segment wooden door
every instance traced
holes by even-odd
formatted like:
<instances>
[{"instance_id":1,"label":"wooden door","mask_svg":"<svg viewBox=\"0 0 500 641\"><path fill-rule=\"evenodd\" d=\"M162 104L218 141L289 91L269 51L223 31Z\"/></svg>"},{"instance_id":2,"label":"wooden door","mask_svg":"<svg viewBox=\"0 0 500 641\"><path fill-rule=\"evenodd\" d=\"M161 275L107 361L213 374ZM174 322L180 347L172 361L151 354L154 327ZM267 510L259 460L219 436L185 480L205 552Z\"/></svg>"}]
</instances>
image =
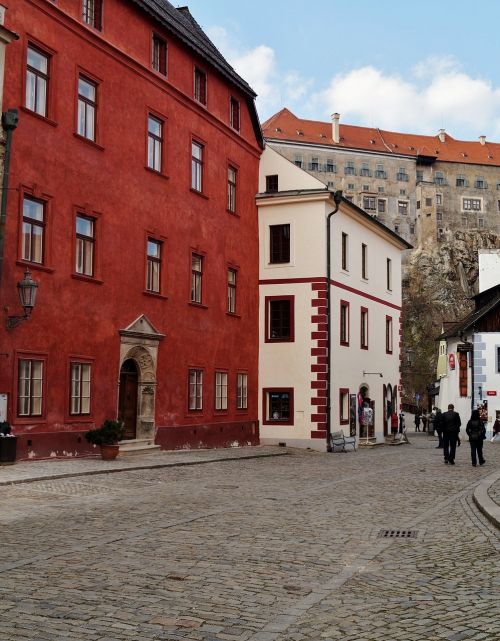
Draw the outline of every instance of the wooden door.
<instances>
[{"instance_id":1,"label":"wooden door","mask_svg":"<svg viewBox=\"0 0 500 641\"><path fill-rule=\"evenodd\" d=\"M123 365L120 374L119 416L124 421L125 427L125 439L136 439L137 411L138 374L138 372L134 362L130 360L126 360Z\"/></svg>"}]
</instances>

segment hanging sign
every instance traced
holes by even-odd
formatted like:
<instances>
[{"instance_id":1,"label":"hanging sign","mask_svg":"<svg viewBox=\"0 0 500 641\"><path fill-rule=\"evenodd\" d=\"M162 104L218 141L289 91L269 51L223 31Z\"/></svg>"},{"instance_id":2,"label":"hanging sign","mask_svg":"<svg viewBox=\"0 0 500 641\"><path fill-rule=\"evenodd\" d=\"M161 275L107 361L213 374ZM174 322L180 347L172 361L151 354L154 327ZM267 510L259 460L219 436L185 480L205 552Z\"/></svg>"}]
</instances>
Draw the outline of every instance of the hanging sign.
<instances>
[{"instance_id":1,"label":"hanging sign","mask_svg":"<svg viewBox=\"0 0 500 641\"><path fill-rule=\"evenodd\" d=\"M450 370L454 370L455 368L455 356L452 352L451 354L450 352L448 360L449 362L449 366Z\"/></svg>"}]
</instances>

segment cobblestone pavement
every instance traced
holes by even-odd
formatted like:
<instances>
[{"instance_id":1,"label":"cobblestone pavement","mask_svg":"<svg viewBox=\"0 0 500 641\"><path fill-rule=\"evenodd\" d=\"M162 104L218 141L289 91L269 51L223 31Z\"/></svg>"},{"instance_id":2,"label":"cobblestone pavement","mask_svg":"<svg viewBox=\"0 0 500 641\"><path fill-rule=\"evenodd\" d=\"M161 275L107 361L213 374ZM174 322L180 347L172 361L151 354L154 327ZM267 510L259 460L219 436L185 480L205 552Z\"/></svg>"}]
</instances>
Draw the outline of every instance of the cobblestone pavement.
<instances>
[{"instance_id":1,"label":"cobblestone pavement","mask_svg":"<svg viewBox=\"0 0 500 641\"><path fill-rule=\"evenodd\" d=\"M294 451L283 457L217 462L207 465L124 471L116 474L43 480L0 488L0 640L5 641L123 641L127 640L248 641L377 641L500 640L500 533L478 511L471 498L477 484L500 468L500 447L485 444L486 467L471 467L467 445L460 448L455 467L443 465L441 453L430 438L415 436L411 445L335 454ZM381 538L381 530L404 531L414 537Z\"/></svg>"},{"instance_id":2,"label":"cobblestone pavement","mask_svg":"<svg viewBox=\"0 0 500 641\"><path fill-rule=\"evenodd\" d=\"M489 489L488 493L491 499L499 506L500 506L500 478L493 483Z\"/></svg>"}]
</instances>

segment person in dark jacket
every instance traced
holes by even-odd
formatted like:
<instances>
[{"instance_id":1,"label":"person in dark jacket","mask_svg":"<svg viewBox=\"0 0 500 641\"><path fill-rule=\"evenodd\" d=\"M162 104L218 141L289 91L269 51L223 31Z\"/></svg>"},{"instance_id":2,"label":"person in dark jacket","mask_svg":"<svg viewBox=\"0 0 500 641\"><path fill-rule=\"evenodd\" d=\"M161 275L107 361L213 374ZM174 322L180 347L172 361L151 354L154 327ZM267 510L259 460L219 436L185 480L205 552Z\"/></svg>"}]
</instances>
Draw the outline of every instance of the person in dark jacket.
<instances>
[{"instance_id":1,"label":"person in dark jacket","mask_svg":"<svg viewBox=\"0 0 500 641\"><path fill-rule=\"evenodd\" d=\"M442 417L442 413L439 408L435 407L434 425L434 429L438 436L438 444L437 448L443 448L443 440Z\"/></svg>"},{"instance_id":2,"label":"person in dark jacket","mask_svg":"<svg viewBox=\"0 0 500 641\"><path fill-rule=\"evenodd\" d=\"M483 455L483 441L486 436L486 430L480 418L479 410L473 410L470 419L467 424L466 429L466 433L468 434L470 443L472 464L475 468L477 464L477 457L479 460L479 464L482 466L485 462Z\"/></svg>"},{"instance_id":3,"label":"person in dark jacket","mask_svg":"<svg viewBox=\"0 0 500 641\"><path fill-rule=\"evenodd\" d=\"M447 464L454 465L457 442L459 437L461 422L460 415L454 411L454 404L448 404L448 411L442 414L443 444L444 463Z\"/></svg>"},{"instance_id":4,"label":"person in dark jacket","mask_svg":"<svg viewBox=\"0 0 500 641\"><path fill-rule=\"evenodd\" d=\"M420 415L418 411L417 412L414 418L415 428L415 432L420 432Z\"/></svg>"}]
</instances>

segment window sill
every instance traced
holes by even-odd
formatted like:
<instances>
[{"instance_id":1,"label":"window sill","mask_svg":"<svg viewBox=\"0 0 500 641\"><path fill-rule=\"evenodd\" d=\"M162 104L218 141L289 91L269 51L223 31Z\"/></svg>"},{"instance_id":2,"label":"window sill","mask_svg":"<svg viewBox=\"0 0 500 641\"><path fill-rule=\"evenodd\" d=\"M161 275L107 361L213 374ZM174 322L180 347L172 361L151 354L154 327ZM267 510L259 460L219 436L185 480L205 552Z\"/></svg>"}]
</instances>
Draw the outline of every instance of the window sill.
<instances>
[{"instance_id":1,"label":"window sill","mask_svg":"<svg viewBox=\"0 0 500 641\"><path fill-rule=\"evenodd\" d=\"M166 180L169 180L169 176L166 174L160 171L154 169L146 165L145 168L147 171L157 176Z\"/></svg>"},{"instance_id":2,"label":"window sill","mask_svg":"<svg viewBox=\"0 0 500 641\"><path fill-rule=\"evenodd\" d=\"M340 419L339 423L341 424L339 425L349 425L349 419Z\"/></svg>"},{"instance_id":3,"label":"window sill","mask_svg":"<svg viewBox=\"0 0 500 641\"><path fill-rule=\"evenodd\" d=\"M39 263L36 263L20 259L16 261L16 265L29 268L32 270L36 270L48 273L54 273L55 269L51 268Z\"/></svg>"},{"instance_id":4,"label":"window sill","mask_svg":"<svg viewBox=\"0 0 500 641\"><path fill-rule=\"evenodd\" d=\"M90 430L94 428L95 422L91 414L87 414L85 415L68 415L65 419L65 423L72 424L88 424Z\"/></svg>"},{"instance_id":5,"label":"window sill","mask_svg":"<svg viewBox=\"0 0 500 641\"><path fill-rule=\"evenodd\" d=\"M231 209L226 209L227 213L235 217L236 218L241 218L241 214L238 213L238 212L230 210Z\"/></svg>"},{"instance_id":6,"label":"window sill","mask_svg":"<svg viewBox=\"0 0 500 641\"><path fill-rule=\"evenodd\" d=\"M350 347L349 346L349 342L341 341L340 342L340 346Z\"/></svg>"},{"instance_id":7,"label":"window sill","mask_svg":"<svg viewBox=\"0 0 500 641\"><path fill-rule=\"evenodd\" d=\"M37 113L23 106L19 106L22 112L34 117L37 119L42 121L51 126L55 127L59 126L57 122L47 117Z\"/></svg>"},{"instance_id":8,"label":"window sill","mask_svg":"<svg viewBox=\"0 0 500 641\"><path fill-rule=\"evenodd\" d=\"M193 307L207 310L208 308L208 306L201 303L194 302L189 300L188 305Z\"/></svg>"},{"instance_id":9,"label":"window sill","mask_svg":"<svg viewBox=\"0 0 500 641\"><path fill-rule=\"evenodd\" d=\"M368 346L362 346L360 347L362 350L366 350L367 351L369 349Z\"/></svg>"},{"instance_id":10,"label":"window sill","mask_svg":"<svg viewBox=\"0 0 500 641\"><path fill-rule=\"evenodd\" d=\"M214 409L213 412L213 417L227 416L229 413L230 412L226 409L220 410Z\"/></svg>"},{"instance_id":11,"label":"window sill","mask_svg":"<svg viewBox=\"0 0 500 641\"><path fill-rule=\"evenodd\" d=\"M233 312L226 312L226 316L238 319L241 319L241 315Z\"/></svg>"},{"instance_id":12,"label":"window sill","mask_svg":"<svg viewBox=\"0 0 500 641\"><path fill-rule=\"evenodd\" d=\"M390 351L386 350L386 355L393 355L393 351L392 350Z\"/></svg>"},{"instance_id":13,"label":"window sill","mask_svg":"<svg viewBox=\"0 0 500 641\"><path fill-rule=\"evenodd\" d=\"M210 198L205 194L191 187L190 190L193 194L195 194L200 197L207 200Z\"/></svg>"},{"instance_id":14,"label":"window sill","mask_svg":"<svg viewBox=\"0 0 500 641\"><path fill-rule=\"evenodd\" d=\"M160 293L161 292L156 292L147 290L143 290L143 295L150 297L159 299L164 300L168 300L167 296Z\"/></svg>"},{"instance_id":15,"label":"window sill","mask_svg":"<svg viewBox=\"0 0 500 641\"><path fill-rule=\"evenodd\" d=\"M101 151L105 151L105 148L93 140L92 140L81 135L75 132L73 133L74 137L81 141L86 143L92 147L93 147Z\"/></svg>"},{"instance_id":16,"label":"window sill","mask_svg":"<svg viewBox=\"0 0 500 641\"><path fill-rule=\"evenodd\" d=\"M294 423L289 421L282 421L276 420L272 421L268 420L263 420L262 424L268 426L278 425L281 426L294 426Z\"/></svg>"},{"instance_id":17,"label":"window sill","mask_svg":"<svg viewBox=\"0 0 500 641\"><path fill-rule=\"evenodd\" d=\"M25 425L44 425L48 423L46 416L31 416L21 417L17 416L11 420L13 426L20 425L18 426ZM15 437L20 435L17 435L14 433Z\"/></svg>"},{"instance_id":18,"label":"window sill","mask_svg":"<svg viewBox=\"0 0 500 641\"><path fill-rule=\"evenodd\" d=\"M239 415L248 415L248 408L236 408L236 414Z\"/></svg>"},{"instance_id":19,"label":"window sill","mask_svg":"<svg viewBox=\"0 0 500 641\"><path fill-rule=\"evenodd\" d=\"M295 342L293 338L273 338L265 337L265 342L270 344L277 343L290 343Z\"/></svg>"},{"instance_id":20,"label":"window sill","mask_svg":"<svg viewBox=\"0 0 500 641\"><path fill-rule=\"evenodd\" d=\"M103 280L98 279L94 277L81 274L77 273L72 273L71 276L74 279L83 281L100 285L103 284Z\"/></svg>"}]
</instances>

